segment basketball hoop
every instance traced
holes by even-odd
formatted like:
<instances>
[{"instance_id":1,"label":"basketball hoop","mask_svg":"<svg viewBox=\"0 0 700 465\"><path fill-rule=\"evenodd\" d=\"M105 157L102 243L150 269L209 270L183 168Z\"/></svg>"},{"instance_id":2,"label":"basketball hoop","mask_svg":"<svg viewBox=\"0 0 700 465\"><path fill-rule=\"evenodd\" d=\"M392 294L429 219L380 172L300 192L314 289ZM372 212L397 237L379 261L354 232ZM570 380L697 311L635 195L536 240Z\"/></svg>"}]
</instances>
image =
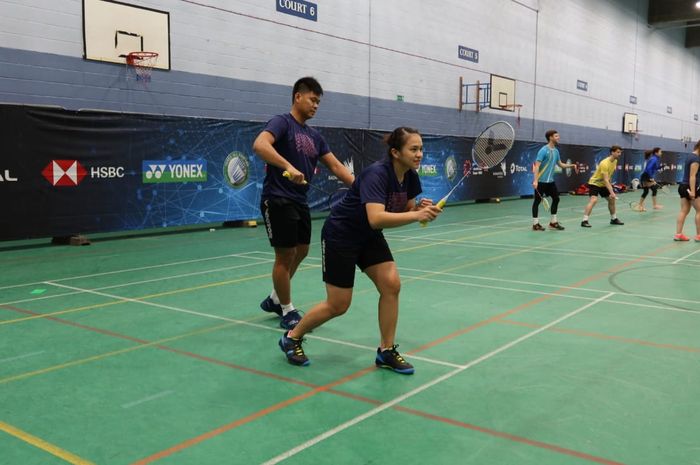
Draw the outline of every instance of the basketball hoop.
<instances>
[{"instance_id":1,"label":"basketball hoop","mask_svg":"<svg viewBox=\"0 0 700 465\"><path fill-rule=\"evenodd\" d=\"M516 118L517 127L520 127L520 111L523 105L521 104L507 104L503 105L500 105L501 109L513 112L517 110L517 120Z\"/></svg>"},{"instance_id":2,"label":"basketball hoop","mask_svg":"<svg viewBox=\"0 0 700 465\"><path fill-rule=\"evenodd\" d=\"M127 55L126 60L127 66L131 66L133 68L136 75L136 79L145 82L150 82L152 70L157 63L158 53L154 52L136 51L138 52L132 52Z\"/></svg>"}]
</instances>

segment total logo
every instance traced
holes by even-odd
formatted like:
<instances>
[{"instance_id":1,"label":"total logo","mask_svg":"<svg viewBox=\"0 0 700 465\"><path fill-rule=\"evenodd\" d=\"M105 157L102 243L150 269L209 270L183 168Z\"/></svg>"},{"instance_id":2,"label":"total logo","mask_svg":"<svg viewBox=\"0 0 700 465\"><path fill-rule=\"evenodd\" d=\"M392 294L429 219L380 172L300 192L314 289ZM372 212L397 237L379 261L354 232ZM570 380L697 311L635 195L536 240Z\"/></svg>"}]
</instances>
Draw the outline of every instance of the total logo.
<instances>
[{"instance_id":1,"label":"total logo","mask_svg":"<svg viewBox=\"0 0 700 465\"><path fill-rule=\"evenodd\" d=\"M144 160L142 166L142 183L173 183L196 182L205 182L207 179L207 164L205 160L193 162L195 161L149 160Z\"/></svg>"},{"instance_id":2,"label":"total logo","mask_svg":"<svg viewBox=\"0 0 700 465\"><path fill-rule=\"evenodd\" d=\"M96 167L91 167L89 173L79 161L75 160L52 160L42 171L43 177L54 186L78 186L88 174L92 179L104 179L123 178L125 174L123 167L104 166Z\"/></svg>"},{"instance_id":3,"label":"total logo","mask_svg":"<svg viewBox=\"0 0 700 465\"><path fill-rule=\"evenodd\" d=\"M3 170L0 174L0 182L17 182L18 178L12 176L12 175L9 170Z\"/></svg>"},{"instance_id":4,"label":"total logo","mask_svg":"<svg viewBox=\"0 0 700 465\"><path fill-rule=\"evenodd\" d=\"M517 172L519 173L522 172L526 172L528 171L527 167L518 165L514 163L511 163L510 168L510 174L513 174Z\"/></svg>"}]
</instances>

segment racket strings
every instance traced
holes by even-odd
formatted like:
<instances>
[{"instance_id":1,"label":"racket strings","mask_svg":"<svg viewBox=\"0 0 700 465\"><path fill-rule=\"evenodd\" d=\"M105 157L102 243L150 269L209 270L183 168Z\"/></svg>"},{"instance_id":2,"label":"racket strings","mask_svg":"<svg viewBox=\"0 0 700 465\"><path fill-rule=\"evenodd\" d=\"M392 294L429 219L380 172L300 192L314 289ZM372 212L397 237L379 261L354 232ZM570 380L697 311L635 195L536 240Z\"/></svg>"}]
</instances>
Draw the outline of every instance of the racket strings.
<instances>
[{"instance_id":1,"label":"racket strings","mask_svg":"<svg viewBox=\"0 0 700 465\"><path fill-rule=\"evenodd\" d=\"M474 161L483 168L492 168L499 164L505 157L511 148L514 142L514 130L507 122L498 122L491 125L488 129L478 136L474 143L473 154Z\"/></svg>"}]
</instances>

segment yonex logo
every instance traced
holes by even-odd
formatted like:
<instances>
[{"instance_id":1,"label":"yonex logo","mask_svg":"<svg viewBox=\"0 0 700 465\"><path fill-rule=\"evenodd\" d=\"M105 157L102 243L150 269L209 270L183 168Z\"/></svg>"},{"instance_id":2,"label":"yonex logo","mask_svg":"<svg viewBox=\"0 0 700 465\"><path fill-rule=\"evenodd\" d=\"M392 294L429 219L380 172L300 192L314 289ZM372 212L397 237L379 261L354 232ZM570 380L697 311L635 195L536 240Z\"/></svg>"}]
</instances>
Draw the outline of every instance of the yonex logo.
<instances>
[{"instance_id":1,"label":"yonex logo","mask_svg":"<svg viewBox=\"0 0 700 465\"><path fill-rule=\"evenodd\" d=\"M142 179L143 183L173 183L196 182L205 182L207 179L207 165L205 160L193 162L189 161L172 161L160 160L156 161L148 160L144 160L142 166Z\"/></svg>"},{"instance_id":2,"label":"yonex logo","mask_svg":"<svg viewBox=\"0 0 700 465\"><path fill-rule=\"evenodd\" d=\"M42 170L42 176L54 186L77 186L84 178L87 174L87 172L83 166L76 160L53 160Z\"/></svg>"}]
</instances>

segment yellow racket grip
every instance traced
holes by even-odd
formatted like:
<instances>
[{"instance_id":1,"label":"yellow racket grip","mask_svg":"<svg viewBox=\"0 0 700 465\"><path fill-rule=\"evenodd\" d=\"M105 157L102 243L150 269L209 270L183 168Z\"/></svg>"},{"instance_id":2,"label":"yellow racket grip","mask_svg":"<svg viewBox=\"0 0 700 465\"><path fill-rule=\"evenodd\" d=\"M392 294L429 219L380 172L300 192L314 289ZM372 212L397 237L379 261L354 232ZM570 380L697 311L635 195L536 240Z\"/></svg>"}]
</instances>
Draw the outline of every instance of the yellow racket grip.
<instances>
[{"instance_id":1,"label":"yellow racket grip","mask_svg":"<svg viewBox=\"0 0 700 465\"><path fill-rule=\"evenodd\" d=\"M443 208L446 203L447 199L445 198L442 199L435 205L439 208ZM428 222L426 221L420 221L420 223L422 227L426 227L428 224Z\"/></svg>"},{"instance_id":2,"label":"yellow racket grip","mask_svg":"<svg viewBox=\"0 0 700 465\"><path fill-rule=\"evenodd\" d=\"M282 174L284 175L282 176L288 179L291 179L291 174L290 172L285 170ZM301 183L303 184L307 184L309 183L305 180Z\"/></svg>"}]
</instances>

